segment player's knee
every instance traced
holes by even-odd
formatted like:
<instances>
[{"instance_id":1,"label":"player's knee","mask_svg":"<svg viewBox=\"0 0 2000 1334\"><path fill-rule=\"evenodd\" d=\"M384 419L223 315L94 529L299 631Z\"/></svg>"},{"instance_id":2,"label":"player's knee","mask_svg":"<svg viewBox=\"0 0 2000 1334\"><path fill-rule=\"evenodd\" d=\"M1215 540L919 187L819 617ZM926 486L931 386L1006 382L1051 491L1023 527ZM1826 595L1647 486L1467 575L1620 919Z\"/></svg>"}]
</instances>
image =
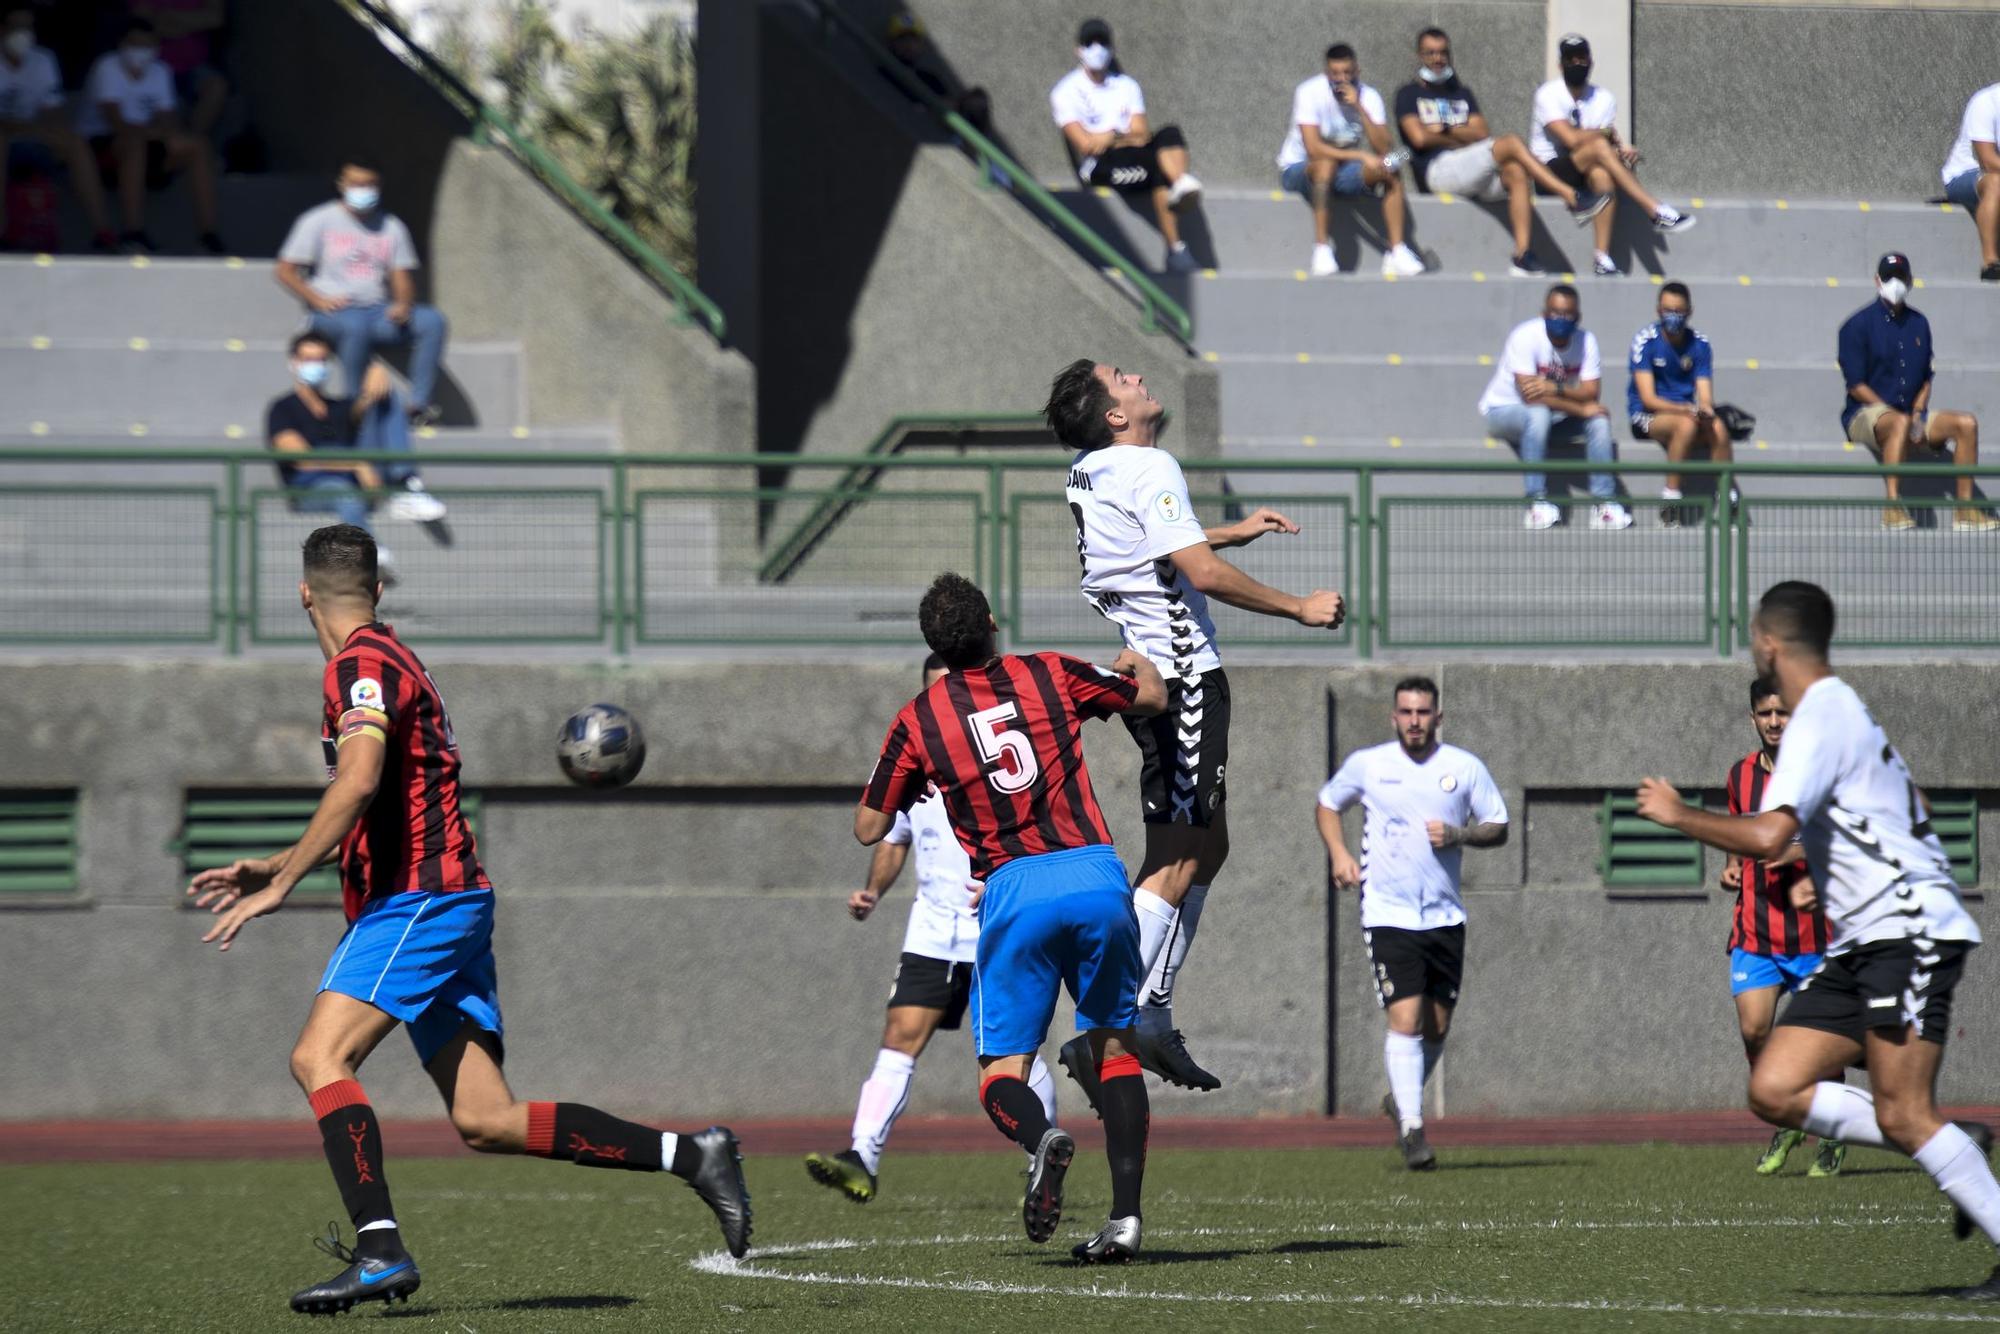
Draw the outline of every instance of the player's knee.
<instances>
[{"instance_id":1,"label":"player's knee","mask_svg":"<svg viewBox=\"0 0 2000 1334\"><path fill-rule=\"evenodd\" d=\"M2000 194L2000 173L1988 171L1981 173L1975 182L1975 193L1981 199L1990 199Z\"/></svg>"},{"instance_id":2,"label":"player's knee","mask_svg":"<svg viewBox=\"0 0 2000 1334\"><path fill-rule=\"evenodd\" d=\"M1753 1069L1748 1086L1748 1103L1751 1111L1768 1122L1781 1123L1786 1121L1799 1092L1788 1080Z\"/></svg>"},{"instance_id":3,"label":"player's knee","mask_svg":"<svg viewBox=\"0 0 2000 1334\"><path fill-rule=\"evenodd\" d=\"M461 1104L454 1106L451 1112L452 1124L466 1146L476 1152L489 1153L509 1152L512 1147L507 1118L496 1109L487 1107L469 1107Z\"/></svg>"}]
</instances>

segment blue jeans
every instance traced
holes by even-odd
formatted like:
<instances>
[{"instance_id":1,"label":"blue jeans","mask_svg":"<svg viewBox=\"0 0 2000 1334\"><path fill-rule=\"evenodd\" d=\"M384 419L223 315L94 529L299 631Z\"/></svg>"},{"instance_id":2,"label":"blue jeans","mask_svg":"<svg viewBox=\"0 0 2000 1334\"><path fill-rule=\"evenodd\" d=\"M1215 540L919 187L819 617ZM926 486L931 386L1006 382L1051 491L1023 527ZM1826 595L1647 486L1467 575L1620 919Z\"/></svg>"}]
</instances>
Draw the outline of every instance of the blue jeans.
<instances>
[{"instance_id":1,"label":"blue jeans","mask_svg":"<svg viewBox=\"0 0 2000 1334\"><path fill-rule=\"evenodd\" d=\"M1542 404L1499 405L1483 415L1488 433L1518 445L1522 461L1536 464L1546 458L1548 443L1552 437L1563 443L1575 443L1579 437L1584 441L1589 460L1596 463L1615 462L1616 454L1609 417L1601 415L1585 419L1557 413ZM1589 493L1599 502L1614 500L1617 491L1612 474L1595 472L1589 474ZM1524 476L1524 492L1529 500L1540 500L1546 497L1546 475L1527 472Z\"/></svg>"},{"instance_id":2,"label":"blue jeans","mask_svg":"<svg viewBox=\"0 0 2000 1334\"><path fill-rule=\"evenodd\" d=\"M317 470L301 464L290 485L290 504L294 512L332 514L340 521L373 532L370 520L370 506L351 472ZM406 406L400 392L393 392L368 411L360 421L352 449L408 452L410 441ZM377 464L377 471L388 486L399 486L417 473L414 465L402 462Z\"/></svg>"},{"instance_id":3,"label":"blue jeans","mask_svg":"<svg viewBox=\"0 0 2000 1334\"><path fill-rule=\"evenodd\" d=\"M431 305L413 305L408 321L400 326L386 318L387 305L351 306L332 312L314 312L309 320L310 331L332 340L345 374L345 392L350 396L358 393L363 375L376 347L407 344L411 348L409 373L412 403L422 407L432 405L447 331L446 319Z\"/></svg>"},{"instance_id":4,"label":"blue jeans","mask_svg":"<svg viewBox=\"0 0 2000 1334\"><path fill-rule=\"evenodd\" d=\"M1975 169L1961 173L1945 185L1945 195L1950 202L1971 211L1976 210L1978 203L1977 187L1981 172Z\"/></svg>"},{"instance_id":5,"label":"blue jeans","mask_svg":"<svg viewBox=\"0 0 2000 1334\"><path fill-rule=\"evenodd\" d=\"M1361 164L1354 161L1343 161L1336 169L1330 184L1330 194L1337 196L1359 196L1373 192L1365 181ZM1311 187L1306 162L1300 162L1280 170L1280 183L1285 192L1297 194L1311 203Z\"/></svg>"}]
</instances>

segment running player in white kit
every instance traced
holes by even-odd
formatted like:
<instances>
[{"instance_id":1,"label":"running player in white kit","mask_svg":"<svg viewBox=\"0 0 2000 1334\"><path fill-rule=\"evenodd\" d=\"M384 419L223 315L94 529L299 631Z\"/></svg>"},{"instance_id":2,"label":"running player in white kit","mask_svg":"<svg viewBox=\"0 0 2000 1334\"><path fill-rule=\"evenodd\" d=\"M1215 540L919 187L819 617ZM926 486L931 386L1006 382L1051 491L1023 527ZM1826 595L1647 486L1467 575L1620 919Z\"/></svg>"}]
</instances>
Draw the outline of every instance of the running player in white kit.
<instances>
[{"instance_id":1,"label":"running player in white kit","mask_svg":"<svg viewBox=\"0 0 2000 1334\"><path fill-rule=\"evenodd\" d=\"M1165 412L1138 374L1083 358L1057 375L1043 414L1058 440L1079 451L1070 466L1066 495L1077 526L1083 596L1120 630L1125 646L1153 661L1167 682L1170 702L1158 717L1125 720L1141 754L1141 795L1147 842L1133 897L1148 980L1142 988L1136 1052L1142 1064L1173 1085L1214 1090L1221 1082L1192 1061L1172 1020L1172 994L1211 884L1227 855L1225 776L1231 698L1208 609L1208 599L1313 627L1338 628L1345 614L1340 593L1322 590L1295 597L1257 581L1215 555L1217 549L1245 545L1270 532L1297 534L1299 526L1275 510L1262 508L1235 524L1204 530L1194 514L1180 464L1157 444ZM1063 1047L1062 1062L1096 1107L1095 1068L1081 1036Z\"/></svg>"},{"instance_id":2,"label":"running player in white kit","mask_svg":"<svg viewBox=\"0 0 2000 1334\"><path fill-rule=\"evenodd\" d=\"M878 1055L858 1100L850 1149L832 1154L811 1153L804 1162L811 1177L858 1203L868 1203L877 1194L880 1159L894 1123L906 1106L917 1060L937 1030L958 1030L967 1008L979 929L974 903L978 883L935 790L896 817L890 833L876 846L866 885L850 895L846 906L854 920L866 922L915 849L916 887ZM1052 1124L1056 1118L1055 1089L1050 1070L1037 1054L1027 1082L1040 1099ZM923 666L923 685L929 686L947 672L937 654L930 654Z\"/></svg>"},{"instance_id":3,"label":"running player in white kit","mask_svg":"<svg viewBox=\"0 0 2000 1334\"><path fill-rule=\"evenodd\" d=\"M1387 1027L1384 1055L1391 1090L1382 1107L1397 1125L1397 1143L1410 1170L1429 1170L1436 1162L1423 1131L1422 1092L1439 1061L1462 985L1466 917L1460 889L1462 847L1501 847L1508 836L1508 811L1489 772L1475 754L1437 740L1441 713L1438 686L1426 676L1399 680L1391 696L1395 740L1352 752L1319 793L1316 818L1337 887L1359 889L1361 925ZM1358 801L1364 808L1361 860L1347 853L1339 815Z\"/></svg>"},{"instance_id":4,"label":"running player in white kit","mask_svg":"<svg viewBox=\"0 0 2000 1334\"><path fill-rule=\"evenodd\" d=\"M1957 1208L1956 1233L1963 1240L1976 1229L2000 1247L2000 1188L1989 1165L1990 1127L1945 1121L1935 1102L1935 1085L1950 1024L1954 988L1981 933L1958 897L1947 854L1929 822L1929 806L1904 761L1851 687L1834 675L1827 658L1835 620L1832 599L1816 585L1793 581L1773 585L1761 600L1751 631L1751 656L1760 675L1774 677L1791 718L1758 814L1731 816L1690 809L1665 780L1648 778L1639 787L1638 814L1728 853L1773 862L1786 857L1794 837L1804 846L1811 879L1793 888L1798 907L1823 906L1832 937L1820 966L1795 992L1752 1069L1748 1105L1769 1123L1859 1145L1892 1147L1912 1156ZM1971 1300L2000 1300L2000 1265L1988 1279L1956 1294ZM1865 1063L1873 1093L1837 1081L1845 1069Z\"/></svg>"}]
</instances>

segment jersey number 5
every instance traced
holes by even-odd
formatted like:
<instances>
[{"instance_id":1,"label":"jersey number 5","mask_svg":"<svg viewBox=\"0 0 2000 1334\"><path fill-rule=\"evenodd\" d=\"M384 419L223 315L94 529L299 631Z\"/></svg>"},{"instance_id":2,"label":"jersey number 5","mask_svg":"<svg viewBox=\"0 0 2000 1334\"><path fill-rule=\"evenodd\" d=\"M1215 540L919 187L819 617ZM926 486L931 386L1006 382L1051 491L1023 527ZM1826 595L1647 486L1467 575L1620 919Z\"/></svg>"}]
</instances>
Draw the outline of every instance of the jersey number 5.
<instances>
[{"instance_id":1,"label":"jersey number 5","mask_svg":"<svg viewBox=\"0 0 2000 1334\"><path fill-rule=\"evenodd\" d=\"M988 769L988 779L1002 793L1017 793L1031 786L1038 776L1038 768L1031 743L1026 735L1017 731L1003 731L1000 726L1019 717L1016 703L1008 702L967 715L976 742Z\"/></svg>"}]
</instances>

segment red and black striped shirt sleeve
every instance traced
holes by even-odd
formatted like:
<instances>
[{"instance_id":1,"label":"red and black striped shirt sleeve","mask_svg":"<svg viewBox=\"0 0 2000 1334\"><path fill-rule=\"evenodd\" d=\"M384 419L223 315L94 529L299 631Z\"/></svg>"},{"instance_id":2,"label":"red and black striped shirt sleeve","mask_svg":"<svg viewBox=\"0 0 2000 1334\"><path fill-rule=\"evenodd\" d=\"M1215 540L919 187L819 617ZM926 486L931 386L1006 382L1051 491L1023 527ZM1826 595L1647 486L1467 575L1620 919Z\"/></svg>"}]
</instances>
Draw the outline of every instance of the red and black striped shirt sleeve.
<instances>
[{"instance_id":1,"label":"red and black striped shirt sleeve","mask_svg":"<svg viewBox=\"0 0 2000 1334\"><path fill-rule=\"evenodd\" d=\"M898 715L886 738L875 768L864 790L861 800L863 805L880 812L889 813L906 810L922 796L927 782L922 743L916 732L911 708L907 705Z\"/></svg>"},{"instance_id":2,"label":"red and black striped shirt sleeve","mask_svg":"<svg viewBox=\"0 0 2000 1334\"><path fill-rule=\"evenodd\" d=\"M1035 655L1055 674L1080 718L1105 717L1128 710L1138 699L1138 686L1133 680L1066 655L1046 653Z\"/></svg>"}]
</instances>

